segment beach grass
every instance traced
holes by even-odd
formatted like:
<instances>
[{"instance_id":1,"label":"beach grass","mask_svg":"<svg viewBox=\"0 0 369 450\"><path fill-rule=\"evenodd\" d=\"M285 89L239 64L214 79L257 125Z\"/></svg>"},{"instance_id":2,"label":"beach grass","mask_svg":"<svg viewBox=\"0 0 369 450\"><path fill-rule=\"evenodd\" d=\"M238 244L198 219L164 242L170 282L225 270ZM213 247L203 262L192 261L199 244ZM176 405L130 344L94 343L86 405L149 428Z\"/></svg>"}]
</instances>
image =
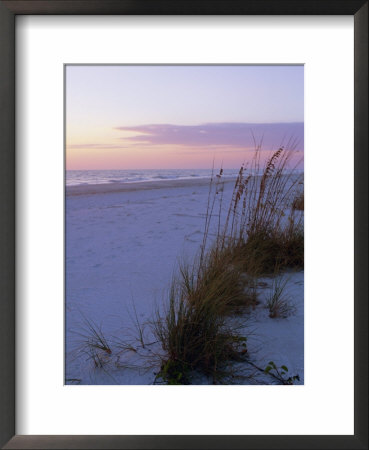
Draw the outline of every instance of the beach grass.
<instances>
[{"instance_id":1,"label":"beach grass","mask_svg":"<svg viewBox=\"0 0 369 450\"><path fill-rule=\"evenodd\" d=\"M227 210L225 222L221 223L223 200L222 169L211 179L207 204L203 239L199 254L193 263L180 266L178 277L173 279L169 297L169 304L164 314L158 314L154 326L154 331L164 350L159 377L169 384L188 384L191 380L191 373L198 372L211 377L215 383L225 377L232 366L231 362L237 360L247 353L246 343L247 339L233 323L231 317L258 303L254 282L256 277L267 274L276 274L286 269L304 269L304 249L303 216L301 212L301 187L304 179L290 165L293 149L287 150L280 146L261 167L260 159L261 149L257 147L252 161L249 167L242 165L235 183L231 200ZM268 302L271 317L286 317L290 310L290 304L283 296L285 284L276 282ZM210 231L216 229L215 238Z\"/></svg>"},{"instance_id":2,"label":"beach grass","mask_svg":"<svg viewBox=\"0 0 369 450\"><path fill-rule=\"evenodd\" d=\"M231 326L224 314L224 295L228 295L224 287L218 282L208 285L209 289L204 291L198 290L196 286L186 286L181 279L174 279L170 290L168 307L163 314L158 314L154 326L154 331L164 350L164 354L161 358L159 377L169 384L190 384L192 375L196 372L211 378L213 384L223 383L224 375L228 373L227 367L230 361L239 360L246 349L246 338L239 331L237 327Z\"/></svg>"},{"instance_id":3,"label":"beach grass","mask_svg":"<svg viewBox=\"0 0 369 450\"><path fill-rule=\"evenodd\" d=\"M234 259L246 273L253 275L254 277L269 274L273 274L276 270L281 271L288 269L301 270L304 266L304 236L302 227L293 227L290 229L278 230L258 230L249 234L246 240L240 241L233 248Z\"/></svg>"},{"instance_id":4,"label":"beach grass","mask_svg":"<svg viewBox=\"0 0 369 450\"><path fill-rule=\"evenodd\" d=\"M285 293L285 289L287 284L289 280L288 277L276 274L275 279L274 277L271 291L267 297L266 306L269 311L269 318L286 318L294 312L294 306L289 296Z\"/></svg>"},{"instance_id":5,"label":"beach grass","mask_svg":"<svg viewBox=\"0 0 369 450\"><path fill-rule=\"evenodd\" d=\"M296 195L293 202L292 208L299 211L304 211L304 194L303 192L301 193Z\"/></svg>"},{"instance_id":6,"label":"beach grass","mask_svg":"<svg viewBox=\"0 0 369 450\"><path fill-rule=\"evenodd\" d=\"M300 208L301 204L295 199L300 199L303 182L303 176L298 174L294 171L296 164L291 166L292 150L281 147L266 160L262 168L260 161L260 149L256 151L249 168L241 167L234 188L231 203L228 210L226 222L221 234L218 238L218 244L222 250L227 248L232 251L234 260L239 264L246 273L255 276L272 273L278 268L282 270L287 268L302 269L304 261L304 248L303 215Z\"/></svg>"},{"instance_id":7,"label":"beach grass","mask_svg":"<svg viewBox=\"0 0 369 450\"><path fill-rule=\"evenodd\" d=\"M74 331L81 339L79 351L83 354L87 356L87 360L92 361L95 368L102 368L106 363L107 359L112 353L111 344L103 331L101 325L98 325L93 321L83 316L83 324L79 331Z\"/></svg>"}]
</instances>

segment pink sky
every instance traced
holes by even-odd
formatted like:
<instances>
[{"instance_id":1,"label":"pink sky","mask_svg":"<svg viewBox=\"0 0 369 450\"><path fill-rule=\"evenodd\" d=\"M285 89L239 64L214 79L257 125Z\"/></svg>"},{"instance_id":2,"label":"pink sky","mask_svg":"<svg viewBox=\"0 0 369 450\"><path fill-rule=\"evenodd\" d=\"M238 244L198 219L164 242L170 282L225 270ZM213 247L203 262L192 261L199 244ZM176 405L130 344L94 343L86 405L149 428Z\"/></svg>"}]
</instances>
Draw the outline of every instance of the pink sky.
<instances>
[{"instance_id":1,"label":"pink sky","mask_svg":"<svg viewBox=\"0 0 369 450\"><path fill-rule=\"evenodd\" d=\"M263 141L263 149L270 150L292 141L297 150L303 151L304 134L303 115L303 66L66 66L66 168L75 170L128 169L210 168L214 159L227 168L236 168L253 153L255 140L259 143Z\"/></svg>"}]
</instances>

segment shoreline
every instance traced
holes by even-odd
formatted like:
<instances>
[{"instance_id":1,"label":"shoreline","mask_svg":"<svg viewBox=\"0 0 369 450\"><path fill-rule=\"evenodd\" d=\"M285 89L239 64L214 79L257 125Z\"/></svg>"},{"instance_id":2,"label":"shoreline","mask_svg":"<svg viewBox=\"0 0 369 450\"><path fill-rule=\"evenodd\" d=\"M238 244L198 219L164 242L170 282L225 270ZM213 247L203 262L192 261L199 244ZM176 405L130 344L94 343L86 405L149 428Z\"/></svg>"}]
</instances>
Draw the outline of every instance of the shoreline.
<instances>
[{"instance_id":1,"label":"shoreline","mask_svg":"<svg viewBox=\"0 0 369 450\"><path fill-rule=\"evenodd\" d=\"M105 194L153 190L166 189L209 186L210 184L211 178L205 178L189 179L185 178L183 179L169 179L157 181L118 182L112 183L88 184L65 186L65 193L66 197L82 196L87 195ZM238 177L229 177L223 178L221 182L225 184L234 183ZM304 173L297 173L296 176L304 178ZM213 181L217 181L216 176L214 176ZM257 177L261 175L254 175Z\"/></svg>"},{"instance_id":2,"label":"shoreline","mask_svg":"<svg viewBox=\"0 0 369 450\"><path fill-rule=\"evenodd\" d=\"M210 184L210 178L195 179L166 180L141 182L115 183L97 184L75 185L65 187L65 192L67 197L72 196L92 195L99 194L106 194L124 192L142 191L147 190L182 188L188 187L205 186ZM227 183L235 182L236 177L222 179L222 182Z\"/></svg>"}]
</instances>

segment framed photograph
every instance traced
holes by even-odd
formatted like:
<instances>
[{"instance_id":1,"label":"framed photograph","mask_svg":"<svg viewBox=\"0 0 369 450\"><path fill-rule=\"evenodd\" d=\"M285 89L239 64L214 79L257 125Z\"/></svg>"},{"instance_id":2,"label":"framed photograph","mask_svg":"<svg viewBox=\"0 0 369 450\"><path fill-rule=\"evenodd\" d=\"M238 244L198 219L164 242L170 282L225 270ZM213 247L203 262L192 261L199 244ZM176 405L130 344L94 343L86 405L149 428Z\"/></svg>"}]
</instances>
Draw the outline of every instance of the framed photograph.
<instances>
[{"instance_id":1,"label":"framed photograph","mask_svg":"<svg viewBox=\"0 0 369 450\"><path fill-rule=\"evenodd\" d=\"M12 448L367 448L367 400L368 142L367 63L368 5L365 1L321 2L254 2L218 4L129 4L124 1L4 1L0 3L1 39L1 118L2 222L1 381L1 446Z\"/></svg>"},{"instance_id":2,"label":"framed photograph","mask_svg":"<svg viewBox=\"0 0 369 450\"><path fill-rule=\"evenodd\" d=\"M109 65L65 65L66 201L65 205L66 329L65 384L96 385L167 385L304 384L303 274L304 246L303 102L304 98L304 65Z\"/></svg>"}]
</instances>

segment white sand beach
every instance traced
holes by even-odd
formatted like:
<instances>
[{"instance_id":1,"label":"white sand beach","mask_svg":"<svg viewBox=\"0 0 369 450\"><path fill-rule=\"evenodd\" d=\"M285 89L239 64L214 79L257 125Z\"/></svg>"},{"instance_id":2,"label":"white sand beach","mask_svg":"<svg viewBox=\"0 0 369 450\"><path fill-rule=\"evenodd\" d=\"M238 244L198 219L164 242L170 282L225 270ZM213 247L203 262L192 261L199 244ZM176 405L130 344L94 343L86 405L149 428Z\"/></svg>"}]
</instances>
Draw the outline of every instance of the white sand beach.
<instances>
[{"instance_id":1,"label":"white sand beach","mask_svg":"<svg viewBox=\"0 0 369 450\"><path fill-rule=\"evenodd\" d=\"M123 337L138 335L133 326L137 318L142 324L153 319L155 309L165 301L171 279L181 260L191 261L198 250L202 240L209 188L209 179L186 180L70 186L66 187L66 302L65 306L66 322L66 384L153 384L159 367L142 364L155 346L146 348L145 358L141 358L134 350L121 352ZM255 310L243 316L250 358L259 366L265 368L270 360L288 367L290 375L299 374L301 384L304 380L304 272L288 273L286 291L294 305L294 313L286 318L271 319L265 306L265 297L272 286L272 280L268 278L261 279L258 288L260 301ZM96 367L87 351L86 342L87 337L86 326L88 320L100 327L110 344L111 354L104 353L104 367ZM234 182L228 179L224 186L224 204L228 205ZM146 342L151 343L153 338L146 326Z\"/></svg>"}]
</instances>

